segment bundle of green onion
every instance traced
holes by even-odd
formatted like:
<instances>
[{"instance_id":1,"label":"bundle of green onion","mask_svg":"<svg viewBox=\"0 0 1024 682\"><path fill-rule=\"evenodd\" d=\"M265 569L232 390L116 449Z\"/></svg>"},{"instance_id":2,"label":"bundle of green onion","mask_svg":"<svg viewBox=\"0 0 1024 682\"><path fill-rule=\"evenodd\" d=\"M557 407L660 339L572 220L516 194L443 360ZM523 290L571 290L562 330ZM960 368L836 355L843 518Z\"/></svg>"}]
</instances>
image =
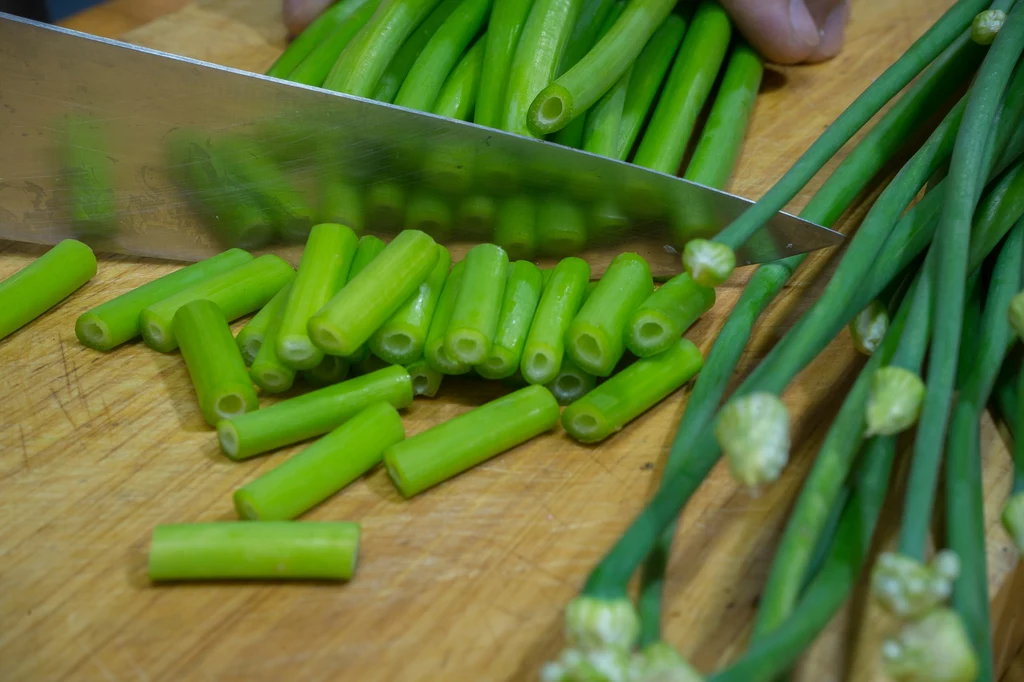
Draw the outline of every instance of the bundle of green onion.
<instances>
[{"instance_id":1,"label":"bundle of green onion","mask_svg":"<svg viewBox=\"0 0 1024 682\"><path fill-rule=\"evenodd\" d=\"M727 386L757 320L803 260L802 256L762 265L752 275L708 355L685 409L660 485L646 507L593 571L566 611L566 650L542 670L544 681L706 679L716 682L766 682L782 678L845 602L867 562L891 478L898 434L915 431L898 550L880 555L871 572L872 597L893 615L896 627L879 652L892 679L909 682L966 682L995 679L987 590L979 422L998 379L999 402L1018 435L1024 427L1020 357L1011 351L1024 323L1024 189L1024 2L960 0L837 119L766 195L713 240L689 243L682 258L693 279L707 286L725 280L733 268L732 252L780 209L891 99L893 104L843 160L801 213L805 218L830 226L898 153L911 155L873 202L826 287L804 315L721 405ZM750 642L737 660L704 678L661 638L661 589L677 516L723 453L736 480L753 490L771 484L786 466L790 445L789 416L780 396L798 374L848 325L857 348L870 356L844 400L804 484L773 561ZM1015 440L1016 479L1002 519L1018 545L1024 544L1024 440ZM929 537L943 466L946 501L945 537ZM938 111L947 113L923 143L910 143ZM628 588L639 571L640 585L635 604ZM940 550L929 555L930 539Z\"/></svg>"},{"instance_id":2,"label":"bundle of green onion","mask_svg":"<svg viewBox=\"0 0 1024 682\"><path fill-rule=\"evenodd\" d=\"M712 184L723 183L735 161L762 74L761 60L733 31L730 21L718 2L680 3L672 0L338 0L295 39L267 71L267 75L462 120L531 137L540 138L672 174L678 173L700 114L723 67L722 84L696 152L685 171ZM706 152L714 137L715 154Z\"/></svg>"}]
</instances>

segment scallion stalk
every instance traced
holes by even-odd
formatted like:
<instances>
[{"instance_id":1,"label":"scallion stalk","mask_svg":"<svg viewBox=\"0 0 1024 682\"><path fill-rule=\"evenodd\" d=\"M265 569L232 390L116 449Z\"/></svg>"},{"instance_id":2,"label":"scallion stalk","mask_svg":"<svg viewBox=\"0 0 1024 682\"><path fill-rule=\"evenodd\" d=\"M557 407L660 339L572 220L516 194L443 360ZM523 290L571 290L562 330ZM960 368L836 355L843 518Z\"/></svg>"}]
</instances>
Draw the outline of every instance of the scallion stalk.
<instances>
[{"instance_id":1,"label":"scallion stalk","mask_svg":"<svg viewBox=\"0 0 1024 682\"><path fill-rule=\"evenodd\" d=\"M319 20L340 7L345 6L347 10L331 28L327 34L318 39L312 48L290 72L276 76L294 82L317 87L321 86L341 53L369 20L380 5L380 0L342 0L323 14L289 46L289 50L309 32Z\"/></svg>"},{"instance_id":2,"label":"scallion stalk","mask_svg":"<svg viewBox=\"0 0 1024 682\"><path fill-rule=\"evenodd\" d=\"M520 35L529 15L533 0L495 0L488 26L488 38L483 59L479 90L472 120L477 124L493 128L500 128L504 120L504 109L506 97L507 79L519 41Z\"/></svg>"},{"instance_id":3,"label":"scallion stalk","mask_svg":"<svg viewBox=\"0 0 1024 682\"><path fill-rule=\"evenodd\" d=\"M555 378L561 365L565 348L565 333L579 309L590 277L590 265L580 258L570 257L562 260L556 265L542 294L525 343L520 364L523 376L530 384L547 384Z\"/></svg>"},{"instance_id":4,"label":"scallion stalk","mask_svg":"<svg viewBox=\"0 0 1024 682\"><path fill-rule=\"evenodd\" d=\"M437 30L460 4L462 0L441 0L425 19L420 23L389 62L378 83L372 99L383 102L393 102L414 63Z\"/></svg>"},{"instance_id":5,"label":"scallion stalk","mask_svg":"<svg viewBox=\"0 0 1024 682\"><path fill-rule=\"evenodd\" d=\"M532 258L536 254L537 244L537 205L532 197L524 195L507 198L501 205L496 219L493 237L494 242L506 250L510 259L515 260Z\"/></svg>"},{"instance_id":6,"label":"scallion stalk","mask_svg":"<svg viewBox=\"0 0 1024 682\"><path fill-rule=\"evenodd\" d=\"M494 340L486 358L476 366L477 373L486 378L499 379L510 377L519 369L521 356L541 297L543 286L541 272L532 262L522 260L511 263L505 287Z\"/></svg>"},{"instance_id":7,"label":"scallion stalk","mask_svg":"<svg viewBox=\"0 0 1024 682\"><path fill-rule=\"evenodd\" d=\"M376 332L370 342L370 348L376 355L389 363L407 365L422 357L432 319L449 273L451 258L449 251L443 246L437 245L438 257L433 269L427 278L416 291Z\"/></svg>"},{"instance_id":8,"label":"scallion stalk","mask_svg":"<svg viewBox=\"0 0 1024 682\"><path fill-rule=\"evenodd\" d=\"M447 353L445 341L449 323L461 285L465 265L465 261L459 261L452 268L446 281L432 317L424 348L424 359L433 370L449 375L455 375L464 374L470 371L471 367L454 359Z\"/></svg>"},{"instance_id":9,"label":"scallion stalk","mask_svg":"<svg viewBox=\"0 0 1024 682\"><path fill-rule=\"evenodd\" d=\"M439 390L443 381L444 375L427 364L425 360L419 360L410 364L406 367L411 379L414 395L428 397L434 397Z\"/></svg>"},{"instance_id":10,"label":"scallion stalk","mask_svg":"<svg viewBox=\"0 0 1024 682\"><path fill-rule=\"evenodd\" d=\"M484 33L462 57L451 72L439 92L433 106L433 114L457 120L468 121L472 119L479 91L487 36Z\"/></svg>"},{"instance_id":11,"label":"scallion stalk","mask_svg":"<svg viewBox=\"0 0 1024 682\"><path fill-rule=\"evenodd\" d=\"M296 369L281 359L278 352L279 344L279 339L285 304L276 310L268 325L263 341L255 356L250 369L250 375L253 382L261 389L270 394L274 394L286 392L292 388L296 375Z\"/></svg>"},{"instance_id":12,"label":"scallion stalk","mask_svg":"<svg viewBox=\"0 0 1024 682\"><path fill-rule=\"evenodd\" d=\"M470 366L484 361L490 352L497 329L509 267L508 256L501 247L485 243L472 247L464 259L465 264L458 292L445 335L445 350L448 356L454 360Z\"/></svg>"},{"instance_id":13,"label":"scallion stalk","mask_svg":"<svg viewBox=\"0 0 1024 682\"><path fill-rule=\"evenodd\" d=\"M594 389L597 384L597 377L576 365L568 355L563 360L558 373L552 381L548 383L547 387L555 397L559 405L566 406L570 405Z\"/></svg>"},{"instance_id":14,"label":"scallion stalk","mask_svg":"<svg viewBox=\"0 0 1024 682\"><path fill-rule=\"evenodd\" d=\"M236 335L235 339L246 364L251 366L264 342L271 324L278 318L283 310L290 288L290 283L284 287L265 305L261 308L256 313Z\"/></svg>"},{"instance_id":15,"label":"scallion stalk","mask_svg":"<svg viewBox=\"0 0 1024 682\"><path fill-rule=\"evenodd\" d=\"M355 10L369 1L367 0L342 0L331 5L315 19L295 38L289 44L282 53L265 72L267 76L284 79L312 52Z\"/></svg>"},{"instance_id":16,"label":"scallion stalk","mask_svg":"<svg viewBox=\"0 0 1024 682\"><path fill-rule=\"evenodd\" d=\"M663 284L634 310L625 328L625 342L630 351L639 357L650 357L665 351L702 315L714 305L716 298L714 288L697 285L687 273L681 273Z\"/></svg>"}]
</instances>

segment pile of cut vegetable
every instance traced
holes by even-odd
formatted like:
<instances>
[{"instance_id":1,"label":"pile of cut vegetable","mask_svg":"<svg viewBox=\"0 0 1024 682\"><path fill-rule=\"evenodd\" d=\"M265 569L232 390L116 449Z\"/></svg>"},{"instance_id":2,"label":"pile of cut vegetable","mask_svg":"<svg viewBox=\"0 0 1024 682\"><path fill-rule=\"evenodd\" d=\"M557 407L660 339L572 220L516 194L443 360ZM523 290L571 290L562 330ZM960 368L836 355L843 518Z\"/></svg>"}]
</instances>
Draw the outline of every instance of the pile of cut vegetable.
<instances>
[{"instance_id":1,"label":"pile of cut vegetable","mask_svg":"<svg viewBox=\"0 0 1024 682\"><path fill-rule=\"evenodd\" d=\"M723 70L719 92L684 176L715 187L725 182L740 151L742 135L763 74L759 56L734 32L726 12L713 0L679 3L675 0L361 0L339 0L293 41L268 70L267 75L562 144L674 175L679 170L705 104Z\"/></svg>"},{"instance_id":2,"label":"pile of cut vegetable","mask_svg":"<svg viewBox=\"0 0 1024 682\"><path fill-rule=\"evenodd\" d=\"M870 570L871 598L890 613L896 626L879 653L892 680L911 682L994 681L986 565L980 434L982 411L993 401L1014 434L1024 433L1024 377L1018 345L1024 326L1024 2L959 0L840 116L766 195L712 240L691 240L681 256L686 272L657 287L643 257L620 253L594 283L587 261L568 256L546 271L494 244L479 244L454 266L449 251L419 230L404 230L388 243L332 222L312 227L297 270L278 257L233 249L165 276L81 315L75 329L82 344L105 352L138 337L157 351L181 350L200 408L228 458L241 460L310 439L306 449L234 493L239 522L163 526L153 533L149 571L154 580L229 578L351 578L356 565L359 524L295 520L381 463L403 497L414 496L557 426L584 444L604 440L696 376L658 487L647 505L589 576L565 614L566 649L540 672L543 680L768 682L784 676L848 599L862 572ZM552 41L572 41L586 14L572 2L362 2L341 1L305 33L275 65L278 76L318 68L327 86L427 109L455 86L480 111L516 112L517 133L546 134L573 120L598 118L615 86L628 93L634 82L604 61L612 47L634 79L644 54L631 52L671 23L673 4L630 0L617 15L594 17L577 61L549 60L541 71L520 64L524 43L533 54ZM778 479L790 456L790 418L780 396L803 369L846 329L866 358L832 421L788 521L760 599L754 631L744 653L723 669L701 675L662 636L662 585L679 514L722 455L736 480L755 493ZM804 260L798 256L758 266L706 356L682 335L714 302L714 288L733 273L734 251L785 205L863 128L862 136L802 210L801 217L830 226L870 188L879 188L821 295L729 396L726 392L757 321ZM51 307L93 277L97 264L89 247L66 240L0 286L0 339ZM445 376L471 373L508 383L511 393L407 439L398 412L418 395L435 396ZM900 436L912 436L898 546L868 565L883 504L890 493ZM1015 480L1002 523L1024 551L1024 439L1014 439ZM316 388L259 410L256 388L271 394L289 390L297 381ZM497 35L508 75L484 79ZM931 536L938 496L946 498L942 536ZM687 36L698 29L698 16L721 11L706 1L698 7ZM384 77L416 37L402 71ZM255 313L234 338L228 323Z\"/></svg>"}]
</instances>

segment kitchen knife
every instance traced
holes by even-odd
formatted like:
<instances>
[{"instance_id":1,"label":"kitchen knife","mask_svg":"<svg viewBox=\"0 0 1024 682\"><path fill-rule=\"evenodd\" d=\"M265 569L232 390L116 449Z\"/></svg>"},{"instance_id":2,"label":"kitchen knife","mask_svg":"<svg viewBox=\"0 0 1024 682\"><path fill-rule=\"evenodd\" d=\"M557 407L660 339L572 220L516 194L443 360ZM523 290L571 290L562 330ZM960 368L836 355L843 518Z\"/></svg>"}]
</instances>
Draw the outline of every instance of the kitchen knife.
<instances>
[{"instance_id":1,"label":"kitchen knife","mask_svg":"<svg viewBox=\"0 0 1024 682\"><path fill-rule=\"evenodd\" d=\"M295 261L311 224L333 220L386 237L403 228L423 229L448 246L456 259L476 242L492 241L506 246L513 258L554 259L572 254L587 258L598 272L619 252L629 249L647 257L655 274L670 275L680 270L679 250L689 237L714 235L750 205L747 200L681 179L569 148L414 111L159 52L0 14L0 238L47 244L74 236L102 251L191 261L233 246L279 253ZM764 262L841 243L841 234L780 212L738 251L739 264Z\"/></svg>"}]
</instances>

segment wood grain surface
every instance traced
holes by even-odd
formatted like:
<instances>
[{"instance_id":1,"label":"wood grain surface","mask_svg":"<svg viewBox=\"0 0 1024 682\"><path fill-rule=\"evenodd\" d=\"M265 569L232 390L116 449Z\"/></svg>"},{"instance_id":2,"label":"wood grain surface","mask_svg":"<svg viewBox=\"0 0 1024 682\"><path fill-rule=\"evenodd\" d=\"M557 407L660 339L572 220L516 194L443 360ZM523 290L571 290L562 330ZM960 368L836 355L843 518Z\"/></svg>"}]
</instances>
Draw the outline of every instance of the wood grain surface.
<instances>
[{"instance_id":1,"label":"wood grain surface","mask_svg":"<svg viewBox=\"0 0 1024 682\"><path fill-rule=\"evenodd\" d=\"M105 355L80 347L73 335L74 320L82 311L174 269L170 264L119 257L102 259L97 277L53 311L0 343L4 391L0 411L0 624L0 680L389 680L529 680L562 645L561 613L592 567L640 509L657 480L689 390L684 388L601 446L582 447L557 430L410 501L401 500L383 472L374 472L307 515L312 519L357 520L363 524L364 542L358 575L349 585L243 583L152 587L145 580L146 544L156 524L232 519L231 491L287 458L296 448L242 464L225 460L200 415L180 356L162 355L134 343ZM795 418L793 463L780 482L755 499L737 487L720 465L683 513L666 591L666 637L707 672L736 657L743 650L772 554L788 512L842 396L862 364L844 332L784 394ZM846 49L833 63L769 71L732 190L755 199L788 167L824 127L950 4L948 0L862 0L854 5ZM132 42L238 68L261 70L277 56L285 34L274 0L209 0L186 5L126 34ZM987 418L983 423L989 575L999 670L1008 682L1024 681L1024 665L1009 663L1024 638L1024 573L997 516L1010 485L1010 461L1001 431ZM794 679L818 682L880 680L877 644L891 625L868 604L862 587L801 663ZM814 253L762 320L741 363L748 372L821 290L838 253ZM437 400L418 400L404 415L410 435L501 394L501 389L483 381L447 380ZM687 335L706 351L750 273L742 270L721 290L718 303ZM37 248L0 242L0 278L10 275L42 252ZM889 543L896 530L902 475L897 475L881 542ZM104 22L78 24L100 34ZM846 228L861 215L855 210L839 227ZM799 210L809 192L790 207Z\"/></svg>"}]
</instances>

